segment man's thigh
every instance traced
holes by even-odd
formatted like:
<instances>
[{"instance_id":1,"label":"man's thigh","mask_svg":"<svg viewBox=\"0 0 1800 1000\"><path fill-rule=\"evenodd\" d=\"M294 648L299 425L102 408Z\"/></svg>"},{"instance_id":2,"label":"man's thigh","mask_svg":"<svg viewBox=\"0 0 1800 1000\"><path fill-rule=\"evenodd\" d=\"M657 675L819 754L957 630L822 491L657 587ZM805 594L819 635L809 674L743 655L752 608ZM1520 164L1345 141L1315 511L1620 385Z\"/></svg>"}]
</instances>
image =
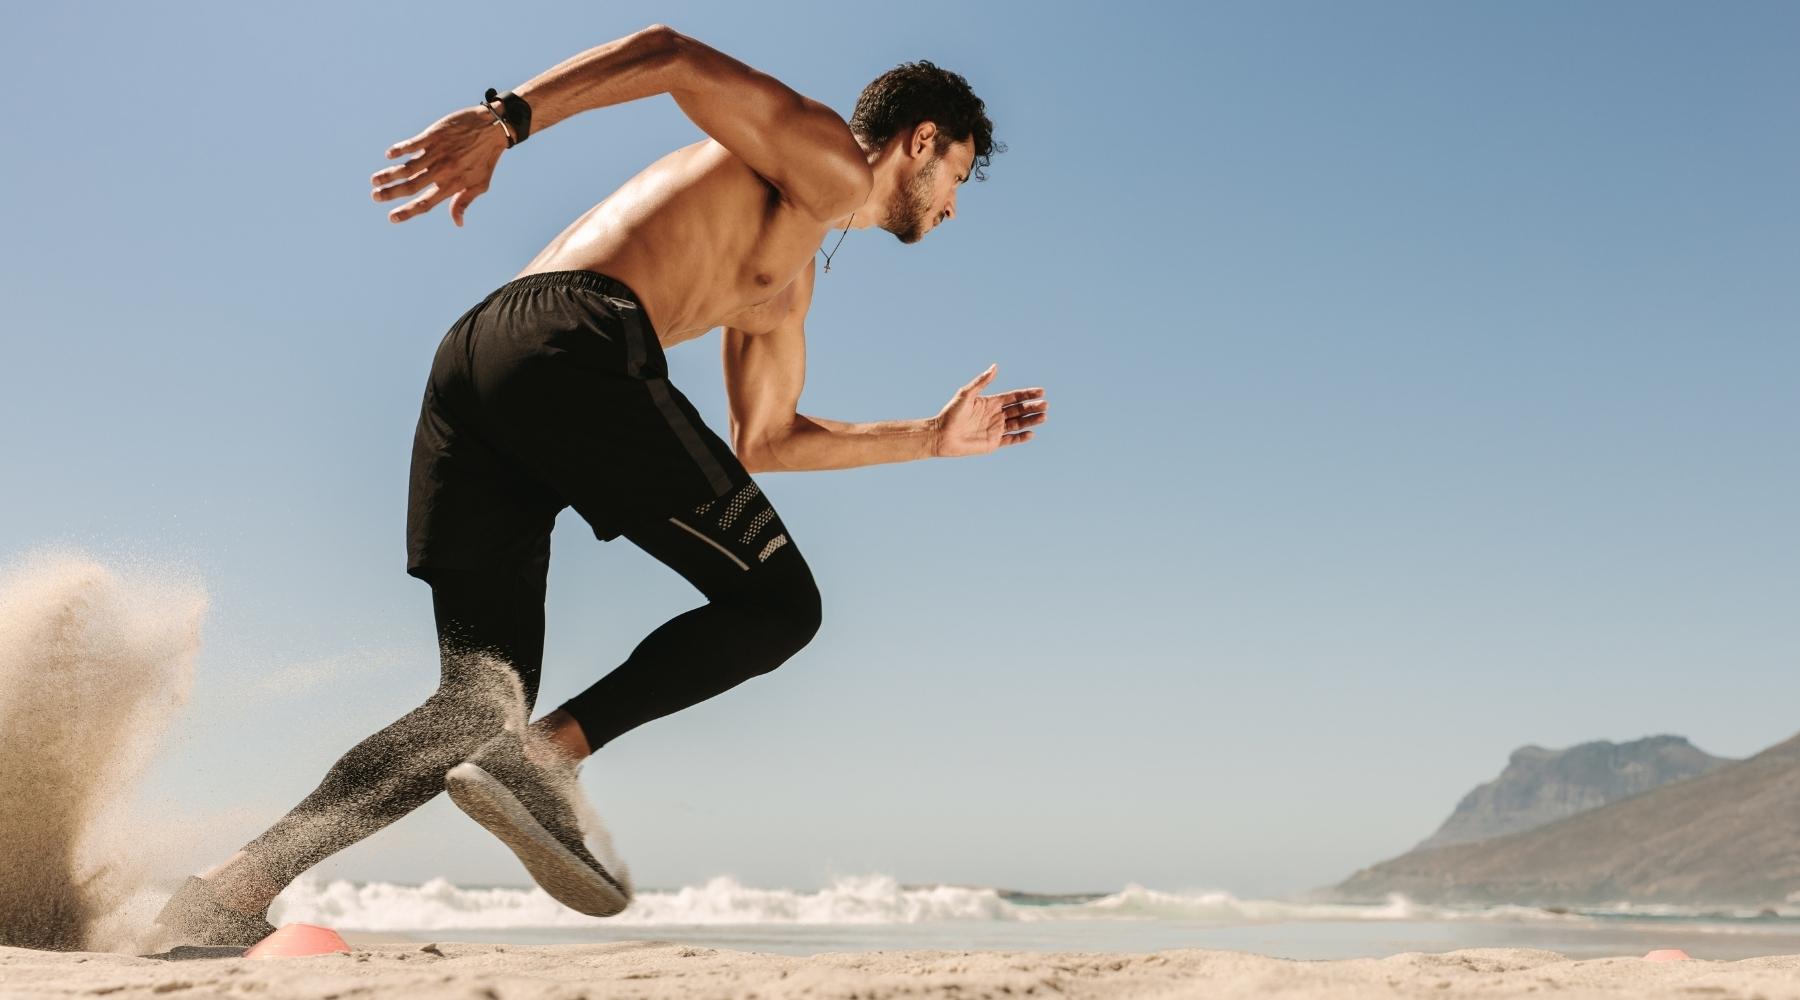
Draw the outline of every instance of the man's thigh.
<instances>
[{"instance_id":1,"label":"man's thigh","mask_svg":"<svg viewBox=\"0 0 1800 1000\"><path fill-rule=\"evenodd\" d=\"M663 516L639 520L625 526L626 538L685 577L711 599L756 586L768 574L760 572L766 566L784 567L791 563L805 563L786 525L757 481L748 480L727 494L695 505L678 508Z\"/></svg>"},{"instance_id":2,"label":"man's thigh","mask_svg":"<svg viewBox=\"0 0 1800 1000\"><path fill-rule=\"evenodd\" d=\"M622 535L630 525L689 511L745 487L752 479L725 441L706 425L689 400L665 376L626 377L569 365L546 365L538 391L516 405L527 413L518 426L537 429L514 442L529 457L543 481L584 518L598 538L609 541Z\"/></svg>"}]
</instances>

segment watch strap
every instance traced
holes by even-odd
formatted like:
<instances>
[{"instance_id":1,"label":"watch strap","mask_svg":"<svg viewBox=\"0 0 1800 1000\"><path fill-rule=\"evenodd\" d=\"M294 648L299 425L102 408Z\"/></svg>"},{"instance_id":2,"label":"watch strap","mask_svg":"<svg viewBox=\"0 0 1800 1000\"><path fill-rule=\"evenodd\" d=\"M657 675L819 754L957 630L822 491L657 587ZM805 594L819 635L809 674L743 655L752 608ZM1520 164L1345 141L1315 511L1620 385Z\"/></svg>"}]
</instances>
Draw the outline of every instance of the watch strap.
<instances>
[{"instance_id":1,"label":"watch strap","mask_svg":"<svg viewBox=\"0 0 1800 1000\"><path fill-rule=\"evenodd\" d=\"M525 140L530 133L531 111L529 104L522 98L511 91L497 92L495 88L486 89L484 103L490 106L497 101L502 105L498 114L513 133L509 146Z\"/></svg>"}]
</instances>

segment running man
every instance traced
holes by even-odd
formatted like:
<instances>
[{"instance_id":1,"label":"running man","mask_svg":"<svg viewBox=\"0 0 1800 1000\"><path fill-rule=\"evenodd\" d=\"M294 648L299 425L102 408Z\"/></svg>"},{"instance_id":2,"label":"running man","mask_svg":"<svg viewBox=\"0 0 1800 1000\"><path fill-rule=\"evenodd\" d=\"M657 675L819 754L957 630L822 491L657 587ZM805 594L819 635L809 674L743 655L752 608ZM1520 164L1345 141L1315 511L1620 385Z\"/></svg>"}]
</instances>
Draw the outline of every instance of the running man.
<instances>
[{"instance_id":1,"label":"running man","mask_svg":"<svg viewBox=\"0 0 1800 1000\"><path fill-rule=\"evenodd\" d=\"M1042 388L983 395L995 366L961 387L934 417L853 424L798 413L804 373L804 323L828 233L879 226L909 244L956 215L958 186L985 168L996 147L984 105L961 76L921 61L886 71L862 92L849 122L769 76L660 24L573 56L511 91L449 114L386 153L405 160L372 175L374 201L406 201L388 213L394 223L423 215L445 200L458 227L508 148L580 112L666 93L709 137L658 159L567 227L516 276L462 315L443 338L430 371L414 442L407 528L408 572L430 584L442 656L440 687L421 705L349 750L299 805L222 865L184 885L157 919L192 943L249 945L272 931L264 915L276 895L301 873L448 790L458 806L507 843L546 892L579 911L607 916L630 902L630 881L606 848L586 842L574 765L626 732L773 670L809 642L821 624L820 595L797 543L750 472L816 470L989 453L1030 440L1047 415ZM559 510L573 506L602 541L623 536L691 582L708 601L656 628L617 669L527 728L541 668L550 530ZM726 445L668 379L664 350L720 327L732 444ZM495 696L494 663L510 688Z\"/></svg>"}]
</instances>

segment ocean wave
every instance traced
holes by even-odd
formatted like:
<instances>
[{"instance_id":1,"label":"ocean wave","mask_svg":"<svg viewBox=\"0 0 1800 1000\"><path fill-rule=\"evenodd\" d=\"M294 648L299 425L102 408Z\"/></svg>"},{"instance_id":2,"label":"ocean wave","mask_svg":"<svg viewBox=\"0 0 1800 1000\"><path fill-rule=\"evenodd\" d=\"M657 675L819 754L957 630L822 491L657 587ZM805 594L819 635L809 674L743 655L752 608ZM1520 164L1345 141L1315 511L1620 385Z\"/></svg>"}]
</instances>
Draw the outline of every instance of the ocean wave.
<instances>
[{"instance_id":1,"label":"ocean wave","mask_svg":"<svg viewBox=\"0 0 1800 1000\"><path fill-rule=\"evenodd\" d=\"M751 887L727 875L681 889L640 891L627 911L603 921L610 925L670 926L821 925L896 925L959 921L993 922L1110 921L1192 921L1224 924L1335 921L1473 920L1508 921L1588 920L1613 914L1559 911L1522 906L1452 908L1421 905L1395 894L1379 905L1243 899L1222 891L1165 892L1133 884L1108 895L1045 897L970 886L906 886L887 875L842 877L815 892ZM301 922L368 931L421 931L463 929L573 928L602 922L563 907L537 888L461 888L442 878L419 885L301 880L281 896L272 915L279 922Z\"/></svg>"},{"instance_id":2,"label":"ocean wave","mask_svg":"<svg viewBox=\"0 0 1800 1000\"><path fill-rule=\"evenodd\" d=\"M1381 904L1341 904L1242 899L1224 891L1166 892L1131 883L1120 891L1073 907L1045 907L1047 919L1145 919L1238 922L1275 922L1291 920L1392 920L1425 919L1433 915L1396 893Z\"/></svg>"},{"instance_id":3,"label":"ocean wave","mask_svg":"<svg viewBox=\"0 0 1800 1000\"><path fill-rule=\"evenodd\" d=\"M944 886L903 887L887 876L840 878L828 887L814 892L749 887L728 876L718 876L701 885L670 891L639 891L626 912L604 920L611 925L904 924L958 920L1016 920L1027 909L1004 901L996 890ZM538 888L460 888L442 878L418 886L303 880L294 884L277 901L276 919L374 931L580 927L600 921L563 907Z\"/></svg>"}]
</instances>

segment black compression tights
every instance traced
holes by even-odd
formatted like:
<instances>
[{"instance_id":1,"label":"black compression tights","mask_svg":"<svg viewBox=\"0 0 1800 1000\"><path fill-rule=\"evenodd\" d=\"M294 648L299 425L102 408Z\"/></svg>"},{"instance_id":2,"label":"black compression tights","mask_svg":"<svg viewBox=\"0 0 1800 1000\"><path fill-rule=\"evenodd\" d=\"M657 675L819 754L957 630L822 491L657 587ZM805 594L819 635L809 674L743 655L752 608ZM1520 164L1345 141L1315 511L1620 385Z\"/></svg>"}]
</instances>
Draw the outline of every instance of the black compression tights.
<instances>
[{"instance_id":1,"label":"black compression tights","mask_svg":"<svg viewBox=\"0 0 1800 1000\"><path fill-rule=\"evenodd\" d=\"M690 581L709 601L672 619L647 636L624 663L564 704L595 750L639 725L688 707L775 668L809 642L821 624L819 594L809 568L767 500L753 483L692 512L629 530L624 537ZM443 658L439 689L424 703L350 749L296 808L244 848L271 880L283 886L320 861L399 819L442 791L444 775L503 725L509 708L470 666L469 653L488 654L512 666L521 684L527 715L535 701L543 653L544 616L542 572L511 577L442 572L429 577Z\"/></svg>"}]
</instances>

